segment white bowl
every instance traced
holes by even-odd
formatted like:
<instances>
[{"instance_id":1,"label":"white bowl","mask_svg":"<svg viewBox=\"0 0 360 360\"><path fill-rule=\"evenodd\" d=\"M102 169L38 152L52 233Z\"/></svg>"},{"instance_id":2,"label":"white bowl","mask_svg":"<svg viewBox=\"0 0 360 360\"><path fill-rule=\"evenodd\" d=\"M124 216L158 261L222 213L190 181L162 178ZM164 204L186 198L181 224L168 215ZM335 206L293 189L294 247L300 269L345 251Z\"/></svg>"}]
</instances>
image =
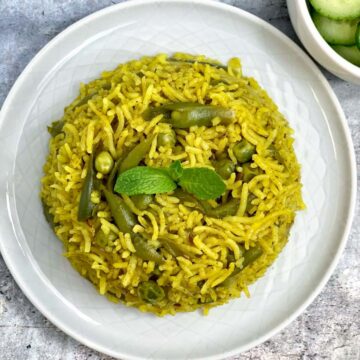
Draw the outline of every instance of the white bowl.
<instances>
[{"instance_id":1,"label":"white bowl","mask_svg":"<svg viewBox=\"0 0 360 360\"><path fill-rule=\"evenodd\" d=\"M360 85L360 68L346 60L333 50L329 44L325 41L318 31L313 22L309 11L307 1L303 0L287 0L287 6L292 24L298 36L305 47L312 57L330 72L344 80Z\"/></svg>"},{"instance_id":2,"label":"white bowl","mask_svg":"<svg viewBox=\"0 0 360 360\"><path fill-rule=\"evenodd\" d=\"M154 358L158 359L215 359L236 354L264 341L288 324L315 298L330 276L344 247L351 223L355 201L355 162L351 140L343 112L331 88L319 70L303 51L277 29L251 14L217 2L201 1L144 1L122 3L97 12L71 26L49 43L30 63L14 85L3 106L0 117L1 166L0 179L0 247L4 258L16 281L33 304L58 327L81 342L97 350L122 359ZM295 150L302 167L303 195L308 209L298 214L287 246L265 276L250 288L252 298L243 297L213 310L205 318L199 311L160 318L120 305L111 303L97 293L93 286L76 272L62 255L62 244L52 233L42 214L39 198L39 183L48 147L47 124L62 116L63 108L78 94L79 84L98 77L102 70L114 68L117 64L143 55L175 51L199 53L224 61L233 56L241 57L245 74L256 77L285 114L295 131Z\"/></svg>"}]
</instances>

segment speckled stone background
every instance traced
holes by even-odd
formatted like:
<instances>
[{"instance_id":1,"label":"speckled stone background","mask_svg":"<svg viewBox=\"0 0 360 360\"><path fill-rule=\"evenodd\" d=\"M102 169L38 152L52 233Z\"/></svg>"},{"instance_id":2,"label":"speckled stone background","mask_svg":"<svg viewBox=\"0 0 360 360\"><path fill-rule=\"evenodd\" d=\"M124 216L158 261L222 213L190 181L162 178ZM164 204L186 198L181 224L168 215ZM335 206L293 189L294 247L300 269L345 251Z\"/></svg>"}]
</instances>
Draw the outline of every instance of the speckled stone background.
<instances>
[{"instance_id":1,"label":"speckled stone background","mask_svg":"<svg viewBox=\"0 0 360 360\"><path fill-rule=\"evenodd\" d=\"M268 341L232 359L336 359L353 360L360 359L360 208L358 200L355 219L345 252L341 258L335 272L322 292L308 309L283 331ZM66 27L92 12L121 1L99 0L0 0L0 106L14 82L26 65L43 46ZM0 256L0 360L22 359L74 359L78 360L93 359L111 359L92 350L74 340L55 327L40 314L26 298L16 284ZM323 71L341 102L350 126L356 152L358 173L360 169L360 87L345 82ZM285 0L234 0L225 2L246 10L266 20L299 43L289 20Z\"/></svg>"}]
</instances>

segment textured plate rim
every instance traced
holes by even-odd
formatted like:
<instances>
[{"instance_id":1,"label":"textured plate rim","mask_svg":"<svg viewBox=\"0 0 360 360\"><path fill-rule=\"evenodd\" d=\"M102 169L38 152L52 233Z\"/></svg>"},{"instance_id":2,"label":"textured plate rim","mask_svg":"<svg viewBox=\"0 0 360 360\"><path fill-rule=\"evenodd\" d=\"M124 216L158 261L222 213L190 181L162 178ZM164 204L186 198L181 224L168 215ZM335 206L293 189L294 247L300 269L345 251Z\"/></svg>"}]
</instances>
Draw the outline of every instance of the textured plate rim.
<instances>
[{"instance_id":1,"label":"textured plate rim","mask_svg":"<svg viewBox=\"0 0 360 360\"><path fill-rule=\"evenodd\" d=\"M334 257L317 285L292 314L281 322L270 331L243 346L236 347L224 353L217 353L210 356L196 358L206 360L232 356L248 350L264 342L282 330L300 315L314 300L326 284L335 268L345 247L354 215L356 199L356 164L353 143L343 110L333 90L319 69L304 51L295 43L278 29L260 18L244 10L220 2L203 0L151 0L155 3L179 3L183 5L190 3L224 10L237 16L246 18L266 29L273 35L279 38L292 48L311 69L316 73L337 111L339 123L343 132L348 148L345 154L348 158L350 170L350 200L347 210L346 222L343 226L343 232ZM4 260L14 279L28 299L40 312L58 328L81 343L97 351L117 358L130 359L142 359L137 356L114 351L90 340L85 336L75 331L57 315L53 315L50 309L46 308L46 304L40 303L31 288L21 277L21 271L12 262L3 241L0 241L0 250ZM117 10L141 6L149 4L150 0L133 0L110 6L95 12L79 20L65 29L44 46L27 65L15 82L4 102L0 114L0 129L6 118L7 110L16 96L17 92L32 69L48 50L56 46L59 41L73 32L96 19Z\"/></svg>"}]
</instances>

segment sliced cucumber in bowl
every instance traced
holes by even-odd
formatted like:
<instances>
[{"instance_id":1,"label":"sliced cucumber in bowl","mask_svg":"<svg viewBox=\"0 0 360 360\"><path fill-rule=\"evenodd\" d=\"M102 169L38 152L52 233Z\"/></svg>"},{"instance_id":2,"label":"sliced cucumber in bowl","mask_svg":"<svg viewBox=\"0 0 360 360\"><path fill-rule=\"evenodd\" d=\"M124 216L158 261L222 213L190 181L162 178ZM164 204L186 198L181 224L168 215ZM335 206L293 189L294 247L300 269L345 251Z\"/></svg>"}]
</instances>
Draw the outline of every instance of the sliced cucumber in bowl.
<instances>
[{"instance_id":1,"label":"sliced cucumber in bowl","mask_svg":"<svg viewBox=\"0 0 360 360\"><path fill-rule=\"evenodd\" d=\"M358 24L356 33L355 38L356 44L359 50L360 50L360 21Z\"/></svg>"},{"instance_id":2,"label":"sliced cucumber in bowl","mask_svg":"<svg viewBox=\"0 0 360 360\"><path fill-rule=\"evenodd\" d=\"M317 12L313 12L312 17L313 21L319 32L322 36L329 44L340 45L355 45L355 35L357 31L358 19L353 20L349 21L343 20L334 20L323 16Z\"/></svg>"},{"instance_id":3,"label":"sliced cucumber in bowl","mask_svg":"<svg viewBox=\"0 0 360 360\"><path fill-rule=\"evenodd\" d=\"M326 42L341 56L348 61L357 66L360 67L360 0L308 0L312 6L309 11L315 26Z\"/></svg>"},{"instance_id":4,"label":"sliced cucumber in bowl","mask_svg":"<svg viewBox=\"0 0 360 360\"><path fill-rule=\"evenodd\" d=\"M340 20L348 20L355 19L360 17L360 0L309 0L314 9L320 14L331 19Z\"/></svg>"},{"instance_id":5,"label":"sliced cucumber in bowl","mask_svg":"<svg viewBox=\"0 0 360 360\"><path fill-rule=\"evenodd\" d=\"M337 45L333 45L332 48L341 56L347 60L355 65L360 66L360 52L359 48L355 45L351 46Z\"/></svg>"}]
</instances>

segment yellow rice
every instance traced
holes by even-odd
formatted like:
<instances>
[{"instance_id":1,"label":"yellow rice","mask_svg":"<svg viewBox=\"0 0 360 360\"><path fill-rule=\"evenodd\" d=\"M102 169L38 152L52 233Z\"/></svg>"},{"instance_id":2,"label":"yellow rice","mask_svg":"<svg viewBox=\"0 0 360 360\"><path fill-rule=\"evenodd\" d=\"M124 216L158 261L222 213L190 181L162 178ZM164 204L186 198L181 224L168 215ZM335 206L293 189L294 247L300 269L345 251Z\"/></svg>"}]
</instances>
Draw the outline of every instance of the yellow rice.
<instances>
[{"instance_id":1,"label":"yellow rice","mask_svg":"<svg viewBox=\"0 0 360 360\"><path fill-rule=\"evenodd\" d=\"M229 60L227 71L204 63L205 57L176 54L174 58L197 60L201 62L189 63L169 61L168 55L160 54L119 65L115 70L103 72L100 79L81 85L79 97L65 109L63 132L50 140L50 150L44 169L40 196L48 206L56 224L55 231L64 244L66 256L77 271L96 286L100 294L105 295L112 301L120 300L127 305L160 315L170 314L202 308L205 313L211 308L244 294L249 297L248 286L262 276L286 244L296 211L304 207L301 196L300 168L293 150L292 130L273 102L254 79L242 76L239 59ZM158 267L153 261L145 261L137 257L130 234L123 234L113 222L108 206L98 193L93 193L91 199L97 206L97 214L85 223L77 220L79 198L86 172L85 165L94 148L100 144L116 159L147 136L170 130L170 125L161 122L161 115L145 122L141 114L149 105L154 106L176 101L208 103L234 109L236 120L230 125L218 124L215 118L212 127L195 127L177 130L177 148L158 147L156 135L144 162L147 166L164 167L179 159L184 167L212 167L213 155L227 151L230 158L235 160L232 145L244 138L257 147L253 166L261 168L264 173L243 184L234 172L226 182L227 192L240 201L237 215L220 219L210 218L197 211L192 203L182 203L170 193L156 195L154 203L144 211L137 209L128 196L123 198L139 219L133 231L141 234L163 255L165 262ZM167 297L156 306L140 300L137 290L139 283L150 279L156 270L157 283L166 289ZM261 257L240 272L228 286L220 286L236 268L241 268L243 259L238 244L248 249L259 244L263 250ZM161 247L160 237L167 238L187 250L193 257L182 256L174 257ZM95 231L100 228L106 233L114 232L117 238L101 248L94 240ZM234 84L225 82L228 76L238 78ZM229 252L234 254L235 262L228 263ZM245 211L250 194L251 198L249 214ZM78 106L80 100L89 99ZM208 201L215 207L216 202Z\"/></svg>"}]
</instances>

